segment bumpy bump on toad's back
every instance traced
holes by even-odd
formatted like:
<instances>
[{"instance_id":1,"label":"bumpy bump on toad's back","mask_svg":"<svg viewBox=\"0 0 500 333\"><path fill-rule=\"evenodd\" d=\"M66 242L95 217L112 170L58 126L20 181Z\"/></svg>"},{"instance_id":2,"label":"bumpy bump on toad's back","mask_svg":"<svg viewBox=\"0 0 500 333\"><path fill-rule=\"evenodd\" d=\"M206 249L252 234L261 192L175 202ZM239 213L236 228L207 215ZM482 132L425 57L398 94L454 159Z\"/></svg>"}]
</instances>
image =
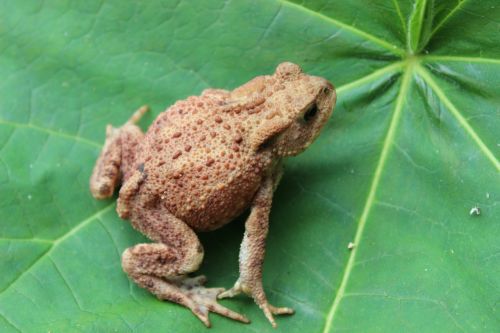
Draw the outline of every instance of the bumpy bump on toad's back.
<instances>
[{"instance_id":1,"label":"bumpy bump on toad's back","mask_svg":"<svg viewBox=\"0 0 500 333\"><path fill-rule=\"evenodd\" d=\"M325 79L304 74L296 64L284 63L278 66L274 75L257 77L232 91L213 89L205 90L202 95L177 102L165 112L161 113L143 136L131 122L120 129L113 129L113 140L108 138L91 180L91 188L95 189L103 184L111 188L121 180L115 171L110 182L111 171L121 170L122 184L117 209L121 217L130 219L134 226L159 244L142 244L126 251L123 256L124 268L135 281L163 299L169 299L190 307L199 318L208 323L207 311L200 310L200 305L217 308L218 312L239 320L245 319L221 309L214 299L203 296L203 287L195 285L200 295L190 297L184 292L180 277L196 269L202 258L202 249L193 231L206 231L216 229L234 218L251 206L252 212L248 220L240 257L241 276L234 288L223 295L230 296L242 291L253 297L274 325L272 314L289 313L290 309L273 307L267 303L261 284L261 268L264 252L263 242L267 233L267 224L273 189L277 186L281 174L279 162L283 157L299 154L315 139L332 112L335 96L333 86ZM150 264L151 256L169 259L159 266ZM94 196L100 198L111 195L109 189L105 194L93 189ZM131 132L135 133L132 141L128 138ZM183 263L178 268L173 262Z\"/></svg>"},{"instance_id":2,"label":"bumpy bump on toad's back","mask_svg":"<svg viewBox=\"0 0 500 333\"><path fill-rule=\"evenodd\" d=\"M148 181L144 185L142 191L157 196L167 210L197 230L209 230L214 229L238 215L245 209L260 184L260 175L271 159L254 155L244 139L248 134L234 110L227 110L227 96L204 94L199 97L191 97L174 105L166 112L160 115L147 132L141 152L138 156L138 163L144 165L144 171L148 176Z\"/></svg>"}]
</instances>

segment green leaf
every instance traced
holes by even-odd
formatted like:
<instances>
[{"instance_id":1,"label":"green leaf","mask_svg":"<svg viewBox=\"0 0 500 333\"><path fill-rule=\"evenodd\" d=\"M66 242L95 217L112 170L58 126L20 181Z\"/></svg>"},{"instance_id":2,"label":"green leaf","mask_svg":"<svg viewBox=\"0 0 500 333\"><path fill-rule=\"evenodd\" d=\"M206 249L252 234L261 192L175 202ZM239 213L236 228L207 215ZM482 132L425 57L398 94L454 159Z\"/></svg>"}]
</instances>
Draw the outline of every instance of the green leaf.
<instances>
[{"instance_id":1,"label":"green leaf","mask_svg":"<svg viewBox=\"0 0 500 333\"><path fill-rule=\"evenodd\" d=\"M306 72L326 77L337 86L338 100L334 114L316 143L298 157L286 161L287 170L274 199L264 272L264 285L272 304L295 307L296 315L276 319L282 332L496 332L500 330L499 164L500 102L500 7L495 0L399 1L395 0L355 1L300 0L216 1L0 1L0 272L0 332L201 332L205 328L186 308L159 300L129 281L120 266L121 251L145 239L116 216L114 200L100 202L90 198L88 179L103 142L105 124L121 125L136 107L148 103L154 111L140 123L146 129L156 115L177 100L196 94L206 87L233 88L257 75L272 72L277 64L286 60L300 64ZM207 252L201 271L209 277L209 286L230 287L238 276L238 251L243 232L243 218L217 231L200 235ZM212 314L213 330L220 332L275 332L252 300L243 297L221 302L225 305L250 317L253 323L247 326ZM469 214L474 206L480 207L480 215ZM350 252L346 247L350 241L356 245Z\"/></svg>"},{"instance_id":2,"label":"green leaf","mask_svg":"<svg viewBox=\"0 0 500 333\"><path fill-rule=\"evenodd\" d=\"M413 54L418 53L421 49L421 45L426 45L428 41L432 26L434 2L431 0L415 0L412 11L409 21L408 28L408 51Z\"/></svg>"}]
</instances>

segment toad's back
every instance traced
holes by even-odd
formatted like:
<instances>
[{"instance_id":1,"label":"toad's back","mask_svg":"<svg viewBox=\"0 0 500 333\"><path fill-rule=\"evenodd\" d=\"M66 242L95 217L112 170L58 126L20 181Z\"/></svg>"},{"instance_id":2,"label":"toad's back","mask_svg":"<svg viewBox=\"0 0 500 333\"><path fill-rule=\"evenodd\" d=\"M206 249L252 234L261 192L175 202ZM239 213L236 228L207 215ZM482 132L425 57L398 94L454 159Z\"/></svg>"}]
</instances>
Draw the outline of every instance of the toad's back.
<instances>
[{"instance_id":1,"label":"toad's back","mask_svg":"<svg viewBox=\"0 0 500 333\"><path fill-rule=\"evenodd\" d=\"M158 116L147 132L144 140L139 148L135 164L148 176L141 189L139 198L155 205L162 205L170 212L196 230L204 231L216 229L243 212L249 205L271 160L266 154L254 154L247 141L248 133L244 119L236 112L224 110L224 95L190 97L186 100L178 102Z\"/></svg>"}]
</instances>

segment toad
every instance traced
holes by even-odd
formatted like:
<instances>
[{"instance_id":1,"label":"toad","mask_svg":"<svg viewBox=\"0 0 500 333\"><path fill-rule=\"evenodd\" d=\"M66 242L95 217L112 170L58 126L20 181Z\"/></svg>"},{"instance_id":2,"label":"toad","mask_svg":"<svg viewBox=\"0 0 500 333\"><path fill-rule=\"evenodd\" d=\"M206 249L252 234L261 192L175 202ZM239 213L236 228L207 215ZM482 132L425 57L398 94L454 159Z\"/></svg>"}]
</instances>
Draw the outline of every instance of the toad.
<instances>
[{"instance_id":1,"label":"toad","mask_svg":"<svg viewBox=\"0 0 500 333\"><path fill-rule=\"evenodd\" d=\"M163 300L169 300L189 308L206 326L210 326L209 311L246 323L250 321L246 317L219 304L216 299L234 296L243 293L253 298L272 325L277 326L272 315L293 314L293 309L269 305L262 283L262 271L272 198L283 172L282 161L285 157L297 155L306 149L318 135L332 113L336 98L335 88L326 79L305 74L298 65L287 62L279 64L273 75L259 76L231 91L219 89L205 89L200 96L193 96L177 102L157 117L145 134L135 124L148 109L142 106L124 125L118 128L107 125L105 142L90 179L90 191L95 198L104 199L112 196L116 187L121 186L116 208L120 218L130 220L133 227L151 239L153 243L138 244L125 250L122 256L122 268L134 282ZM187 275L198 269L205 253L196 233L215 230L234 219L248 209L250 213L247 219L239 256L239 277L231 289L203 287L207 278L203 276L192 277Z\"/></svg>"}]
</instances>

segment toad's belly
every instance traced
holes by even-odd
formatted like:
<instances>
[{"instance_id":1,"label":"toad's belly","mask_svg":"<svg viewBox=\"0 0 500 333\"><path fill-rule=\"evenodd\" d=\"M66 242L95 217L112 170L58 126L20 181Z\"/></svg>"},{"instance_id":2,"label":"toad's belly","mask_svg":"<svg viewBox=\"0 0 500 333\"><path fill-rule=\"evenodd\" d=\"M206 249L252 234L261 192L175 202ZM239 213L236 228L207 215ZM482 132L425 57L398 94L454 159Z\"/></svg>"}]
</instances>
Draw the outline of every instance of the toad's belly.
<instances>
[{"instance_id":1,"label":"toad's belly","mask_svg":"<svg viewBox=\"0 0 500 333\"><path fill-rule=\"evenodd\" d=\"M183 221L196 231L208 231L216 229L229 222L244 212L251 204L256 192L259 188L262 179L261 175L254 174L249 177L245 172L235 174L228 174L227 177L221 177L219 182L204 182L197 179L186 180L183 182L176 182L173 184L178 190L160 194L161 201L165 208L175 216Z\"/></svg>"}]
</instances>

